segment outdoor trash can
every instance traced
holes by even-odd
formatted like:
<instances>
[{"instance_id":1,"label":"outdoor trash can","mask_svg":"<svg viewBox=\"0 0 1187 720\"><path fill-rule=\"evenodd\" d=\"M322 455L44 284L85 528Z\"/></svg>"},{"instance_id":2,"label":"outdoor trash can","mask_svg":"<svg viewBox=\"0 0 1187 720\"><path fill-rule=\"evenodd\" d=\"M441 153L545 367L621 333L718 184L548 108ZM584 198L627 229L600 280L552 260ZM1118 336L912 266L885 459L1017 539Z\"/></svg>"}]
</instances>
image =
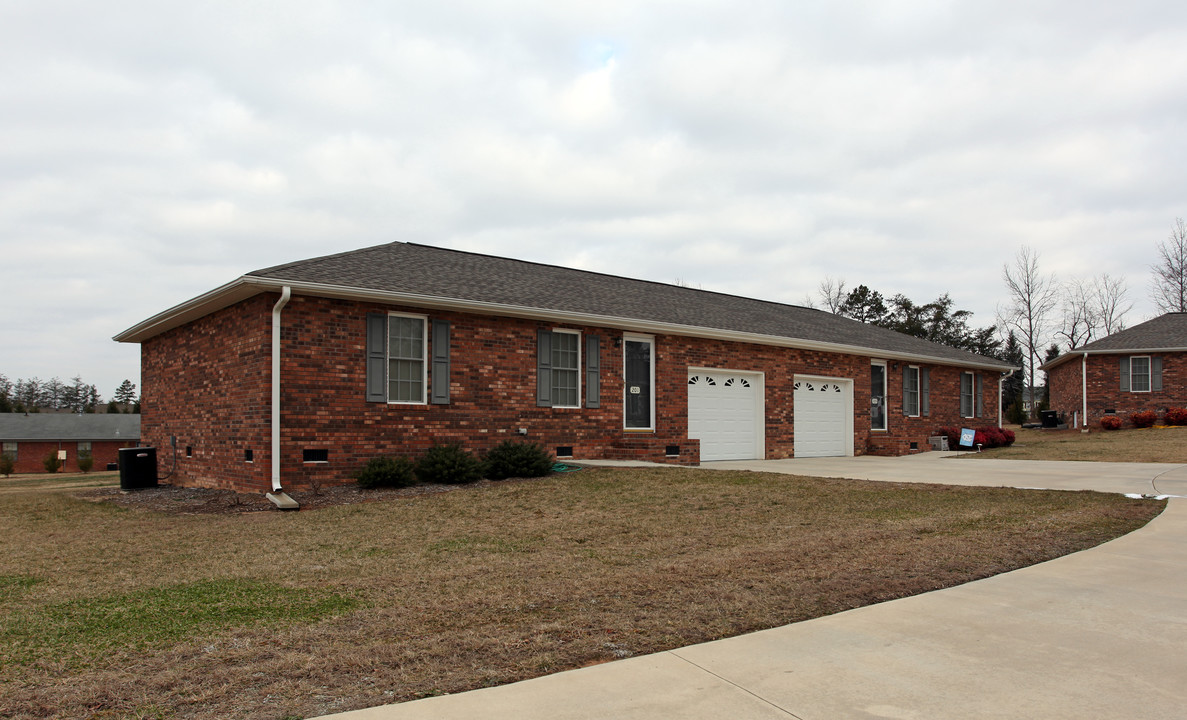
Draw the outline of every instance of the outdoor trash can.
<instances>
[{"instance_id":1,"label":"outdoor trash can","mask_svg":"<svg viewBox=\"0 0 1187 720\"><path fill-rule=\"evenodd\" d=\"M120 486L122 490L128 490L157 487L158 483L156 449L152 447L135 447L118 449L118 456L120 476Z\"/></svg>"},{"instance_id":2,"label":"outdoor trash can","mask_svg":"<svg viewBox=\"0 0 1187 720\"><path fill-rule=\"evenodd\" d=\"M1040 411L1041 424L1043 428L1055 428L1059 426L1058 412L1053 410Z\"/></svg>"}]
</instances>

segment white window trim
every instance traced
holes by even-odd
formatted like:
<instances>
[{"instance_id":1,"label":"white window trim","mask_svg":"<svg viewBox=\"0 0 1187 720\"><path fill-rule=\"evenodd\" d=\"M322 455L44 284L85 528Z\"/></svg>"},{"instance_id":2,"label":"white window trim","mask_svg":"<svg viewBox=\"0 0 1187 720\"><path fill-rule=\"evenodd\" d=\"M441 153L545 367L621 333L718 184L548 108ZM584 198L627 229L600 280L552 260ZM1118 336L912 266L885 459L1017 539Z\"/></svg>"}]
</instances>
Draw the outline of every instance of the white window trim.
<instances>
[{"instance_id":1,"label":"white window trim","mask_svg":"<svg viewBox=\"0 0 1187 720\"><path fill-rule=\"evenodd\" d=\"M429 332L428 316L424 315L398 312L388 312L388 325L385 335L386 340L384 374L385 385L384 390L389 405L427 405L429 390L427 383L428 363L427 351L429 343L428 331ZM392 358L390 354L391 339L390 317L398 317L418 319L422 322L422 346L421 401L400 401L391 399L391 385L390 370Z\"/></svg>"},{"instance_id":2,"label":"white window trim","mask_svg":"<svg viewBox=\"0 0 1187 720\"><path fill-rule=\"evenodd\" d=\"M871 420L871 432L887 432L889 425L889 406L886 402L888 395L888 382L889 378L888 371L888 364L886 360L871 360L871 366L882 366L882 394L883 402L882 411L883 427L874 427Z\"/></svg>"},{"instance_id":3,"label":"white window trim","mask_svg":"<svg viewBox=\"0 0 1187 720\"><path fill-rule=\"evenodd\" d=\"M1130 356L1129 361L1129 370L1130 374L1129 383L1130 393L1148 393L1152 392L1153 378L1153 371L1152 356L1147 355L1145 356ZM1145 359L1147 372L1145 373L1147 389L1143 390L1138 390L1134 389L1134 359Z\"/></svg>"},{"instance_id":4,"label":"white window trim","mask_svg":"<svg viewBox=\"0 0 1187 720\"><path fill-rule=\"evenodd\" d=\"M581 331L577 330L557 328L553 328L551 331L553 335L560 334L568 334L577 336L577 351L576 374L577 381L576 386L576 405L568 405L552 404L551 407L555 409L580 409L582 405L583 356L582 339ZM552 373L555 373L557 367L551 366ZM552 388L550 388L550 394L552 394Z\"/></svg>"},{"instance_id":5,"label":"white window trim","mask_svg":"<svg viewBox=\"0 0 1187 720\"><path fill-rule=\"evenodd\" d=\"M656 424L656 385L655 380L657 359L656 355L655 336L638 334L624 333L622 343L623 396L622 407L622 424L624 431L633 432L655 432ZM649 414L650 424L648 428L626 426L626 399L628 392L625 375L626 365L626 345L628 341L633 342L647 342L650 347L649 358L650 410Z\"/></svg>"},{"instance_id":6,"label":"white window trim","mask_svg":"<svg viewBox=\"0 0 1187 720\"><path fill-rule=\"evenodd\" d=\"M961 417L965 419L976 418L976 379L973 372L966 371L962 371L961 376L960 401L962 406L960 409ZM964 414L963 401L964 403L964 390L963 383L966 376L968 377L969 387L969 414Z\"/></svg>"},{"instance_id":7,"label":"white window trim","mask_svg":"<svg viewBox=\"0 0 1187 720\"><path fill-rule=\"evenodd\" d=\"M908 365L906 369L915 371L916 380L915 397L915 405L914 412L906 415L907 417L916 418L921 417L921 408L922 390L921 383L922 375L920 366ZM905 393L903 399L904 406L908 403Z\"/></svg>"}]
</instances>

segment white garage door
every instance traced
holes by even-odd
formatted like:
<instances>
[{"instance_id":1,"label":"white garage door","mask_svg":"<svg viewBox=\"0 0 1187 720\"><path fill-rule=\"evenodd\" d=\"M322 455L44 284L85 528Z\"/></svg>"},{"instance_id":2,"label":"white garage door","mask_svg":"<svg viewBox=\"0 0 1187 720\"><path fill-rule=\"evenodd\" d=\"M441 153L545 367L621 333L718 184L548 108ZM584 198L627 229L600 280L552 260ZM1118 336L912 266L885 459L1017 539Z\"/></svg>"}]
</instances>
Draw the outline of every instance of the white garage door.
<instances>
[{"instance_id":1,"label":"white garage door","mask_svg":"<svg viewBox=\"0 0 1187 720\"><path fill-rule=\"evenodd\" d=\"M737 459L760 459L764 458L763 405L763 375L754 373L743 373L715 370L690 370L688 382L688 418L689 438L700 439L700 457L702 461Z\"/></svg>"},{"instance_id":2,"label":"white garage door","mask_svg":"<svg viewBox=\"0 0 1187 720\"><path fill-rule=\"evenodd\" d=\"M793 399L794 435L794 457L827 457L852 455L852 381L832 378L808 378L796 376Z\"/></svg>"}]
</instances>

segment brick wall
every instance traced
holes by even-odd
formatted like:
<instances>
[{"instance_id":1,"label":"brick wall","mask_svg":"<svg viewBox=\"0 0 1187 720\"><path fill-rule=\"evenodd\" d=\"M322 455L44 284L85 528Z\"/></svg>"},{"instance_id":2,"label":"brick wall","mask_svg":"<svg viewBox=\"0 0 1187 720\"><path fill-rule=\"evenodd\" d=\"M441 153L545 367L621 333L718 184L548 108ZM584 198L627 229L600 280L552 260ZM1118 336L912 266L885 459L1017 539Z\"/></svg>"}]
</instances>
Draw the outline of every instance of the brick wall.
<instances>
[{"instance_id":1,"label":"brick wall","mask_svg":"<svg viewBox=\"0 0 1187 720\"><path fill-rule=\"evenodd\" d=\"M78 466L78 441L18 441L17 458L14 468L14 473L45 473L44 459L51 453L57 454L61 449L67 452L67 458L59 472L65 473L82 472ZM135 441L130 443L117 441L91 441L91 455L93 459L92 472L105 471L107 463L116 463L118 459L118 448L135 445Z\"/></svg>"},{"instance_id":2,"label":"brick wall","mask_svg":"<svg viewBox=\"0 0 1187 720\"><path fill-rule=\"evenodd\" d=\"M1109 410L1124 418L1133 413L1145 410L1161 412L1173 407L1187 407L1187 353L1142 353L1146 355L1162 357L1163 390L1139 393L1120 391L1120 355L1089 355L1087 365L1088 424L1089 429L1098 428L1100 419ZM1083 377L1081 361L1077 358L1068 361L1050 371L1050 408L1064 414L1070 423L1074 412L1082 413L1083 401L1082 397Z\"/></svg>"},{"instance_id":3,"label":"brick wall","mask_svg":"<svg viewBox=\"0 0 1187 720\"><path fill-rule=\"evenodd\" d=\"M765 373L766 457L791 458L794 447L793 379L796 373L854 379L854 453L900 454L927 447L926 439L938 426L970 423L959 418L959 369L940 366L931 367L931 416L904 419L901 405L902 363L888 363L889 423L887 432L870 432L870 358L665 335L656 336L655 432L639 433L622 429L623 365L620 330L301 296L293 297L282 313L282 476L285 486L342 483L369 458L382 454L418 454L436 442L456 442L479 453L508 438L537 441L553 452L558 446L572 446L574 458L615 458L691 464L699 461L699 442L687 437L687 370L689 366ZM255 490L269 488L270 312L276 293L253 298L144 342L142 364L142 439L159 447L162 476L170 470L169 435L178 435L177 475L171 482ZM365 402L365 319L368 312L406 312L451 322L450 404L446 405L407 405ZM600 409L536 407L536 341L538 329L575 329L602 337ZM997 373L982 373L985 409L997 408ZM327 450L328 462L303 462L304 450ZM679 446L679 456L667 458L667 447ZM254 450L254 463L244 462L244 450ZM996 424L996 412L976 424Z\"/></svg>"}]
</instances>

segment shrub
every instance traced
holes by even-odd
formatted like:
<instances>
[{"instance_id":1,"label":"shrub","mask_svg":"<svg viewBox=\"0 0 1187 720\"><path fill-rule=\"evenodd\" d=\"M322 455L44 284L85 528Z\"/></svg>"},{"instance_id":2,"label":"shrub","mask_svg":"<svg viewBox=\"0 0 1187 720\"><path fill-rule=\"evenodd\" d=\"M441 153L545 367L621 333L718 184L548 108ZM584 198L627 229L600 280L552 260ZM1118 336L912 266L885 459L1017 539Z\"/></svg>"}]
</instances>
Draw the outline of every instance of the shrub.
<instances>
[{"instance_id":1,"label":"shrub","mask_svg":"<svg viewBox=\"0 0 1187 720\"><path fill-rule=\"evenodd\" d=\"M94 464L94 459L90 453L80 453L77 463L80 471L84 473L90 472Z\"/></svg>"},{"instance_id":2,"label":"shrub","mask_svg":"<svg viewBox=\"0 0 1187 720\"><path fill-rule=\"evenodd\" d=\"M512 477L540 477L550 473L554 462L554 457L540 445L535 443L507 440L494 447L485 455L486 476L494 481Z\"/></svg>"},{"instance_id":3,"label":"shrub","mask_svg":"<svg viewBox=\"0 0 1187 720\"><path fill-rule=\"evenodd\" d=\"M1016 438L1016 434L1012 430L1003 428L1001 431L1005 439L1004 446L1010 446L1015 442Z\"/></svg>"},{"instance_id":4,"label":"shrub","mask_svg":"<svg viewBox=\"0 0 1187 720\"><path fill-rule=\"evenodd\" d=\"M949 450L955 450L959 449L960 433L960 428L946 426L937 429L934 434L946 436L948 439L948 444Z\"/></svg>"},{"instance_id":5,"label":"shrub","mask_svg":"<svg viewBox=\"0 0 1187 720\"><path fill-rule=\"evenodd\" d=\"M1101 418L1100 423L1101 427L1105 430L1119 430L1123 424L1121 418L1115 415L1106 415Z\"/></svg>"},{"instance_id":6,"label":"shrub","mask_svg":"<svg viewBox=\"0 0 1187 720\"><path fill-rule=\"evenodd\" d=\"M6 477L10 476L14 470L15 466L14 461L10 455L2 453L0 453L0 474L2 474Z\"/></svg>"},{"instance_id":7,"label":"shrub","mask_svg":"<svg viewBox=\"0 0 1187 720\"><path fill-rule=\"evenodd\" d=\"M56 473L63 463L58 459L58 455L56 451L51 451L44 459L43 464L47 472L52 473Z\"/></svg>"},{"instance_id":8,"label":"shrub","mask_svg":"<svg viewBox=\"0 0 1187 720\"><path fill-rule=\"evenodd\" d=\"M456 444L444 444L432 446L416 464L415 474L423 483L463 484L477 481L483 477L483 463Z\"/></svg>"},{"instance_id":9,"label":"shrub","mask_svg":"<svg viewBox=\"0 0 1187 720\"><path fill-rule=\"evenodd\" d=\"M415 465L407 457L376 457L369 460L366 465L355 474L355 478L361 488L369 489L379 487L406 487L416 483Z\"/></svg>"},{"instance_id":10,"label":"shrub","mask_svg":"<svg viewBox=\"0 0 1187 720\"><path fill-rule=\"evenodd\" d=\"M1129 418L1130 422L1137 428L1148 428L1153 426L1159 417L1156 412L1151 410L1134 413Z\"/></svg>"},{"instance_id":11,"label":"shrub","mask_svg":"<svg viewBox=\"0 0 1187 720\"><path fill-rule=\"evenodd\" d=\"M1187 425L1187 408L1169 408L1164 415L1164 422L1169 425L1174 425L1178 426Z\"/></svg>"},{"instance_id":12,"label":"shrub","mask_svg":"<svg viewBox=\"0 0 1187 720\"><path fill-rule=\"evenodd\" d=\"M1005 412L1006 419L1012 424L1023 425L1028 419L1020 401L1015 401L1008 406Z\"/></svg>"}]
</instances>

